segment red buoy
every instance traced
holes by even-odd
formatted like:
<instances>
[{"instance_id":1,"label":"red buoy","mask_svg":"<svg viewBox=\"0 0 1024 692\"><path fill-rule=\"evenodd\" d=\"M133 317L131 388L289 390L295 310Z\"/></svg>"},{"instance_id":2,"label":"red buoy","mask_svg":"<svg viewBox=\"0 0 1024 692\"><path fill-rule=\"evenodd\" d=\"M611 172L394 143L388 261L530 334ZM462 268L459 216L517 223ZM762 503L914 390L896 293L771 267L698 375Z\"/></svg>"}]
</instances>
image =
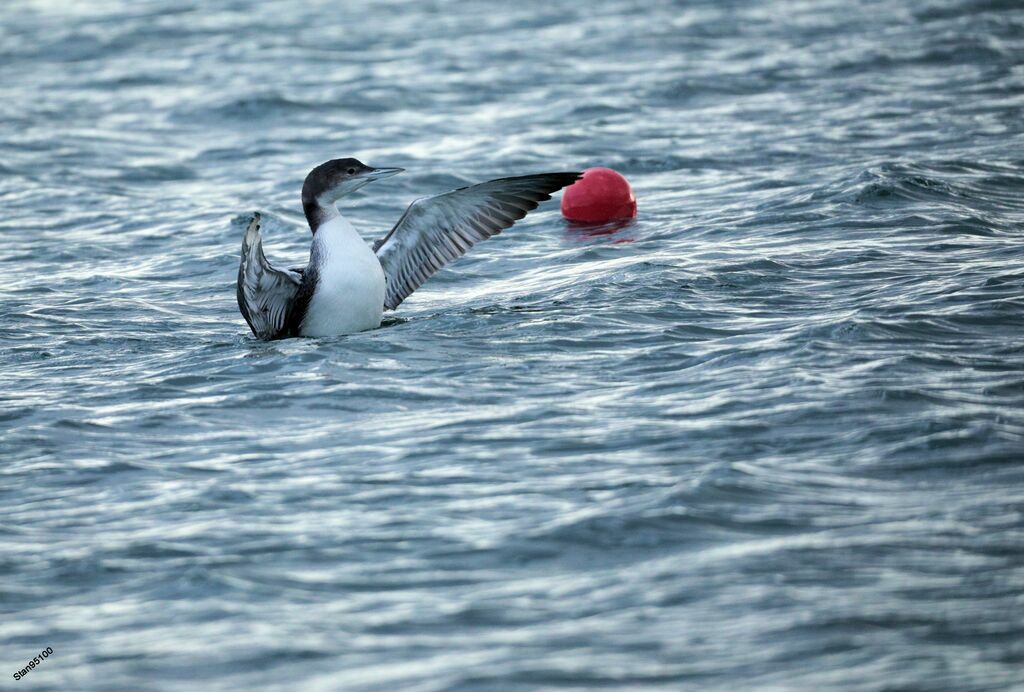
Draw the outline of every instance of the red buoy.
<instances>
[{"instance_id":1,"label":"red buoy","mask_svg":"<svg viewBox=\"0 0 1024 692\"><path fill-rule=\"evenodd\" d=\"M582 178L564 190L561 203L561 211L564 217L571 221L585 223L604 223L609 221L634 218L637 214L636 199L629 183L622 175L609 168L597 167L585 170Z\"/></svg>"}]
</instances>

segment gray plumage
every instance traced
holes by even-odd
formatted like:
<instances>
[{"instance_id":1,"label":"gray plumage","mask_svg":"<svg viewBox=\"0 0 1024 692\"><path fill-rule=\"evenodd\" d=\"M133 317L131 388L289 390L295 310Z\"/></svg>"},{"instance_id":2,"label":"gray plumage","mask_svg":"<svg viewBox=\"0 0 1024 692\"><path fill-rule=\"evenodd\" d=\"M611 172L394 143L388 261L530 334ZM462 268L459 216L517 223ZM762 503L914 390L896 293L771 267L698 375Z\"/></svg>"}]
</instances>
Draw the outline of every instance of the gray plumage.
<instances>
[{"instance_id":1,"label":"gray plumage","mask_svg":"<svg viewBox=\"0 0 1024 692\"><path fill-rule=\"evenodd\" d=\"M286 321L302 280L302 274L286 270L277 270L267 260L262 249L262 238L260 233L261 215L256 211L250 221L243 237L236 295L241 313L249 325L254 335L261 339L274 339L285 336Z\"/></svg>"},{"instance_id":2,"label":"gray plumage","mask_svg":"<svg viewBox=\"0 0 1024 692\"><path fill-rule=\"evenodd\" d=\"M475 243L493 236L510 227L553 193L578 179L580 173L566 172L503 178L493 180L413 202L388 235L373 245L387 278L385 309L393 310L428 278L442 267L466 253Z\"/></svg>"}]
</instances>

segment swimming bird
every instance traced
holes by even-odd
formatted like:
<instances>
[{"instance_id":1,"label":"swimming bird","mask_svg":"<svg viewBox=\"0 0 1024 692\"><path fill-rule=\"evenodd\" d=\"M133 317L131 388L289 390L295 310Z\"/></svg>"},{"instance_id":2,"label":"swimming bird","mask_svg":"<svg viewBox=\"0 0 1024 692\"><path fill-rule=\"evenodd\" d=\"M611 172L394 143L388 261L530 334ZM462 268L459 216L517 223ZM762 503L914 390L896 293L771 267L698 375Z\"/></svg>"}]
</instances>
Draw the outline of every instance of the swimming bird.
<instances>
[{"instance_id":1,"label":"swimming bird","mask_svg":"<svg viewBox=\"0 0 1024 692\"><path fill-rule=\"evenodd\" d=\"M302 189L302 207L313 235L308 264L303 268L277 269L268 262L262 249L261 214L254 212L243 237L237 283L237 300L241 312L256 338L270 340L296 336L311 337L341 335L380 327L384 310L394 310L431 275L469 250L475 243L501 233L562 188L578 180L579 172L558 172L496 179L413 201L389 233L369 246L337 209L338 200L370 183L403 172L402 168L372 168L353 158L332 159L314 168L305 179Z\"/></svg>"}]
</instances>

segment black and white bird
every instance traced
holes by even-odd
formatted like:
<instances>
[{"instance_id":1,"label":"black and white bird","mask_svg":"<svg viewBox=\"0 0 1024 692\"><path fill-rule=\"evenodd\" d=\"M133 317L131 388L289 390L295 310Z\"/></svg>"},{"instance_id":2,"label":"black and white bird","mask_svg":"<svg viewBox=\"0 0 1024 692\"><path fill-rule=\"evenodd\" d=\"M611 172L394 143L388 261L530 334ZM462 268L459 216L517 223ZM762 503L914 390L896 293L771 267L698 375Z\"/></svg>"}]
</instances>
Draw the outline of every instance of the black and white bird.
<instances>
[{"instance_id":1,"label":"black and white bird","mask_svg":"<svg viewBox=\"0 0 1024 692\"><path fill-rule=\"evenodd\" d=\"M313 235L308 266L286 270L273 268L262 251L261 214L254 213L243 238L237 284L238 306L256 337L269 340L295 336L314 337L346 334L380 327L383 310L393 310L435 272L462 255L477 242L499 234L559 190L578 180L580 172L563 172L501 178L414 201L386 236L369 246L337 209L337 200L369 183L401 173L401 168L372 168L353 158L329 160L308 173L302 189L303 210Z\"/></svg>"}]
</instances>

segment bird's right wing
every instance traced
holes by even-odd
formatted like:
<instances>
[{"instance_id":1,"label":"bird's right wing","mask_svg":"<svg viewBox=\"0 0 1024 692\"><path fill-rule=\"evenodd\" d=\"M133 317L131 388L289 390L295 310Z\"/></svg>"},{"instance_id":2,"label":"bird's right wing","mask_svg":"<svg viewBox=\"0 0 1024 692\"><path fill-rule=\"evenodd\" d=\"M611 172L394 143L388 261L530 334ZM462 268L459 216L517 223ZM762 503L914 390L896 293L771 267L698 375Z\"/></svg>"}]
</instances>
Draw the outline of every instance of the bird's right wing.
<instances>
[{"instance_id":1,"label":"bird's right wing","mask_svg":"<svg viewBox=\"0 0 1024 692\"><path fill-rule=\"evenodd\" d=\"M286 329L287 317L301 282L301 274L286 270L279 270L270 265L262 250L261 215L256 211L249 223L242 242L241 255L237 284L237 298L240 311L256 337L266 340L278 339L287 336Z\"/></svg>"},{"instance_id":2,"label":"bird's right wing","mask_svg":"<svg viewBox=\"0 0 1024 692\"><path fill-rule=\"evenodd\" d=\"M393 310L428 278L441 268L462 255L477 242L491 237L510 227L558 190L575 182L581 176L577 171L531 175L497 179L413 202L388 235L374 244L373 248L380 261L386 277L385 309Z\"/></svg>"}]
</instances>

